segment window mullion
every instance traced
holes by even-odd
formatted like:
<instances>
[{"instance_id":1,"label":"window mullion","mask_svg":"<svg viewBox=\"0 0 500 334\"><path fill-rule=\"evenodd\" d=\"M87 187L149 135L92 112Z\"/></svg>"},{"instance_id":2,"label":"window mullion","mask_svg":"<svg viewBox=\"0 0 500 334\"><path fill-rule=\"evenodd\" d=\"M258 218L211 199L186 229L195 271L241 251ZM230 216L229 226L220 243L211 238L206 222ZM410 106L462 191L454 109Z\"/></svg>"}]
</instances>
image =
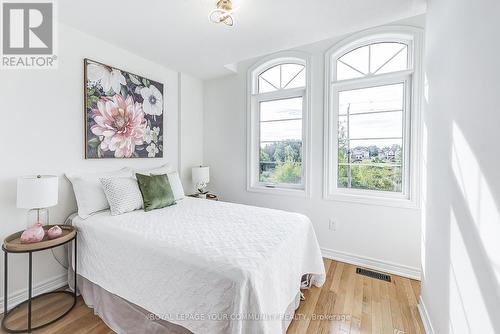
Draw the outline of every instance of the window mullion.
<instances>
[{"instance_id":1,"label":"window mullion","mask_svg":"<svg viewBox=\"0 0 500 334\"><path fill-rule=\"evenodd\" d=\"M337 60L346 66L350 68L355 71L364 76L366 76L366 74L357 69L349 64L348 64L345 62L341 60Z\"/></svg>"},{"instance_id":2,"label":"window mullion","mask_svg":"<svg viewBox=\"0 0 500 334\"><path fill-rule=\"evenodd\" d=\"M338 80L333 80L329 83L333 86L345 87L356 86L370 86L368 85L376 86L380 83L387 82L393 82L399 80L404 80L409 77L414 73L413 69L400 71L367 76L360 78L349 79L337 81Z\"/></svg>"},{"instance_id":3,"label":"window mullion","mask_svg":"<svg viewBox=\"0 0 500 334\"><path fill-rule=\"evenodd\" d=\"M279 88L278 88L266 79L263 77L259 77L259 79L261 79L265 81L277 90L279 90Z\"/></svg>"},{"instance_id":4,"label":"window mullion","mask_svg":"<svg viewBox=\"0 0 500 334\"><path fill-rule=\"evenodd\" d=\"M306 93L306 89L304 88L293 88L291 89L281 90L273 92L269 92L257 94L253 94L253 96L256 100L258 102L262 102L289 98L300 97L304 97Z\"/></svg>"},{"instance_id":5,"label":"window mullion","mask_svg":"<svg viewBox=\"0 0 500 334\"><path fill-rule=\"evenodd\" d=\"M346 124L347 128L346 132L347 144L347 158L348 164L347 168L348 188L352 188L352 178L351 159L350 138L350 103L347 109L347 120Z\"/></svg>"},{"instance_id":6,"label":"window mullion","mask_svg":"<svg viewBox=\"0 0 500 334\"><path fill-rule=\"evenodd\" d=\"M302 70L298 70L300 71L292 77L286 84L286 85L283 86L283 89L285 89L298 75L304 71L304 68L300 69Z\"/></svg>"},{"instance_id":7,"label":"window mullion","mask_svg":"<svg viewBox=\"0 0 500 334\"><path fill-rule=\"evenodd\" d=\"M386 65L402 52L404 50L408 47L406 46L405 46L402 48L395 54L391 57L378 68L377 69L373 74L375 74Z\"/></svg>"},{"instance_id":8,"label":"window mullion","mask_svg":"<svg viewBox=\"0 0 500 334\"><path fill-rule=\"evenodd\" d=\"M368 72L369 74L373 74L371 70L371 53L372 45L369 45L368 48Z\"/></svg>"},{"instance_id":9,"label":"window mullion","mask_svg":"<svg viewBox=\"0 0 500 334\"><path fill-rule=\"evenodd\" d=\"M298 118L291 118L281 119L277 119L261 121L259 122L263 123L267 123L278 122L291 121L302 120L302 117Z\"/></svg>"},{"instance_id":10,"label":"window mullion","mask_svg":"<svg viewBox=\"0 0 500 334\"><path fill-rule=\"evenodd\" d=\"M397 110L385 110L377 111L361 112L351 113L351 116L364 115L381 114L386 113L403 112L403 110L401 109ZM346 114L339 114L339 116L346 116Z\"/></svg>"}]
</instances>

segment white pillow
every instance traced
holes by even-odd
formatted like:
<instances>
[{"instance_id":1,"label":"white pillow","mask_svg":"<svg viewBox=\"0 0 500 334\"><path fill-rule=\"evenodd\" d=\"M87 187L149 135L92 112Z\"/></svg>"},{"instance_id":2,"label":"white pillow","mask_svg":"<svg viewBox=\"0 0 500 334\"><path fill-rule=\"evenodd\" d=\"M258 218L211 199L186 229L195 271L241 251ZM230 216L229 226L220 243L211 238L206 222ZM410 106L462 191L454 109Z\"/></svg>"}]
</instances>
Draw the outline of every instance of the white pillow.
<instances>
[{"instance_id":1,"label":"white pillow","mask_svg":"<svg viewBox=\"0 0 500 334\"><path fill-rule=\"evenodd\" d=\"M143 208L143 199L136 179L130 176L131 177L121 177L101 178L100 181L109 204L111 213L114 216L137 210Z\"/></svg>"},{"instance_id":2,"label":"white pillow","mask_svg":"<svg viewBox=\"0 0 500 334\"><path fill-rule=\"evenodd\" d=\"M168 178L173 194L174 198L176 201L185 198L185 194L183 188L178 172L169 172L171 173L167 173Z\"/></svg>"},{"instance_id":3,"label":"white pillow","mask_svg":"<svg viewBox=\"0 0 500 334\"><path fill-rule=\"evenodd\" d=\"M124 168L117 171L100 173L78 174L71 174L73 175L66 174L66 176L72 183L78 207L78 214L81 218L86 219L92 214L109 208L109 204L99 179L107 177L132 177L132 170L128 168Z\"/></svg>"},{"instance_id":4,"label":"white pillow","mask_svg":"<svg viewBox=\"0 0 500 334\"><path fill-rule=\"evenodd\" d=\"M134 176L135 178L135 174L148 175L146 176L153 175L164 175L169 173L173 171L173 169L171 165L170 164L166 164L161 166L153 168L145 169L134 170Z\"/></svg>"}]
</instances>

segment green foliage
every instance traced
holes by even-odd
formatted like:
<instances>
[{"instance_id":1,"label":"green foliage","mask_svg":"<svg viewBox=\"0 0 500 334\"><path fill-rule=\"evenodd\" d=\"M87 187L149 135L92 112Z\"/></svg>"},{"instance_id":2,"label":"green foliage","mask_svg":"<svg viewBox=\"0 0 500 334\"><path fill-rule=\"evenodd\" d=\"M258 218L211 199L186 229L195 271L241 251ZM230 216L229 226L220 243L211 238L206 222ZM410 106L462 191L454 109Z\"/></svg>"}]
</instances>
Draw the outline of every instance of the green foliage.
<instances>
[{"instance_id":1,"label":"green foliage","mask_svg":"<svg viewBox=\"0 0 500 334\"><path fill-rule=\"evenodd\" d=\"M296 184L301 182L302 174L302 169L300 163L288 162L280 164L275 168L273 178L275 182L282 183L292 183Z\"/></svg>"},{"instance_id":2,"label":"green foliage","mask_svg":"<svg viewBox=\"0 0 500 334\"><path fill-rule=\"evenodd\" d=\"M339 147L338 152L338 162L341 163L346 163L348 162L348 158L346 149L341 147Z\"/></svg>"},{"instance_id":3,"label":"green foliage","mask_svg":"<svg viewBox=\"0 0 500 334\"><path fill-rule=\"evenodd\" d=\"M393 166L384 167L374 166L361 166L351 165L350 171L351 173L351 188L399 192L402 190L402 168ZM340 165L338 172L338 187L348 187L348 176L349 168L345 165Z\"/></svg>"},{"instance_id":4,"label":"green foliage","mask_svg":"<svg viewBox=\"0 0 500 334\"><path fill-rule=\"evenodd\" d=\"M376 146L367 147L371 158L352 164L350 168L347 165L338 165L338 187L349 187L348 174L350 169L351 181L351 188L399 192L402 190L402 168L398 166L391 166L394 162L389 161L383 156L379 154L380 149ZM282 183L297 184L301 182L302 178L302 142L294 140L282 141L284 142L269 143L262 147L260 151L260 181ZM340 163L348 163L347 141L339 139L338 159ZM396 153L395 159L397 164L401 162L401 148L398 144L391 147L384 147L383 150L391 150ZM388 166L364 166L371 163L386 164Z\"/></svg>"},{"instance_id":5,"label":"green foliage","mask_svg":"<svg viewBox=\"0 0 500 334\"><path fill-rule=\"evenodd\" d=\"M260 153L260 161L271 161L268 152L267 152L263 150L261 150Z\"/></svg>"},{"instance_id":6,"label":"green foliage","mask_svg":"<svg viewBox=\"0 0 500 334\"><path fill-rule=\"evenodd\" d=\"M338 176L337 181L338 187L343 188L347 188L348 186L348 170L346 165L338 165Z\"/></svg>"},{"instance_id":7,"label":"green foliage","mask_svg":"<svg viewBox=\"0 0 500 334\"><path fill-rule=\"evenodd\" d=\"M288 183L296 184L301 182L302 174L302 142L295 140L286 140L288 141L269 143L260 149L260 181L265 182Z\"/></svg>"}]
</instances>

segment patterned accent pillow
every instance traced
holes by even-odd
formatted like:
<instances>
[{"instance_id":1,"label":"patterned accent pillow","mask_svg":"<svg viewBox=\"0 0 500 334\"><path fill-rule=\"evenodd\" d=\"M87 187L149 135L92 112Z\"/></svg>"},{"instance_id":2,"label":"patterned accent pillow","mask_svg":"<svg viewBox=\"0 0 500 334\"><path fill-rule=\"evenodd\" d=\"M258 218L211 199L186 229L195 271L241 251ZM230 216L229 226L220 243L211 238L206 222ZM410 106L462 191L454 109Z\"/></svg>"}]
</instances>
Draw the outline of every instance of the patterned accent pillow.
<instances>
[{"instance_id":1,"label":"patterned accent pillow","mask_svg":"<svg viewBox=\"0 0 500 334\"><path fill-rule=\"evenodd\" d=\"M103 187L104 192L109 203L111 214L113 216L122 214L143 208L143 202L141 193L136 179L132 177L117 177L113 178L101 178L100 181Z\"/></svg>"},{"instance_id":2,"label":"patterned accent pillow","mask_svg":"<svg viewBox=\"0 0 500 334\"><path fill-rule=\"evenodd\" d=\"M132 177L132 170L128 168L124 168L120 170L111 172L104 172L80 174L66 174L66 177L71 181L78 207L78 214L81 218L85 219L94 213L100 211L105 210L109 208L109 203L103 190L100 178L128 177Z\"/></svg>"}]
</instances>

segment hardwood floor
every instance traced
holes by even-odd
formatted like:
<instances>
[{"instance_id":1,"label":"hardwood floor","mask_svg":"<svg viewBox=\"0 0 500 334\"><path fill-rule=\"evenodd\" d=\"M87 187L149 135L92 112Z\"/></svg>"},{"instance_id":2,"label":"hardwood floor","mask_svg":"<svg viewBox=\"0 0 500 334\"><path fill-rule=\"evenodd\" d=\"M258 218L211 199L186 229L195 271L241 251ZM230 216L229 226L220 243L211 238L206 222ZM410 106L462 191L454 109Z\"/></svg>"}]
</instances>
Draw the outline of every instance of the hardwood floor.
<instances>
[{"instance_id":1,"label":"hardwood floor","mask_svg":"<svg viewBox=\"0 0 500 334\"><path fill-rule=\"evenodd\" d=\"M105 324L99 317L95 315L92 309L88 308L80 296L74 309L62 319L53 324L32 332L38 334L69 334L113 334L114 332L108 328ZM33 314L33 326L46 321L47 317L54 318L63 313L72 302L72 297L68 296L59 296L55 296L34 301L32 306ZM26 316L13 316L8 318L7 327L14 329L17 328L27 328L27 323ZM20 310L20 314L26 315L27 311Z\"/></svg>"},{"instance_id":2,"label":"hardwood floor","mask_svg":"<svg viewBox=\"0 0 500 334\"><path fill-rule=\"evenodd\" d=\"M355 271L356 267L348 264L325 259L325 265L327 273L327 281L322 288L313 288L305 291L306 300L302 302L290 327L287 334L314 334L319 333L332 334L424 334L423 326L417 308L420 291L420 282L393 275L391 283L359 275ZM114 333L84 303L80 296L74 310L60 321L33 333L67 334L65 333L80 334L86 333L95 334L109 334ZM37 315L35 323L62 311L70 300L66 297L55 297L34 303L33 312ZM25 317L10 318L8 326L17 327L26 325Z\"/></svg>"},{"instance_id":3,"label":"hardwood floor","mask_svg":"<svg viewBox=\"0 0 500 334\"><path fill-rule=\"evenodd\" d=\"M287 334L380 334L425 334L417 307L420 293L420 282L393 275L391 283L356 274L356 266L325 259L325 266L327 274L327 280L324 286L320 289L314 287L305 291L305 300L296 311L296 317L288 329Z\"/></svg>"}]
</instances>

